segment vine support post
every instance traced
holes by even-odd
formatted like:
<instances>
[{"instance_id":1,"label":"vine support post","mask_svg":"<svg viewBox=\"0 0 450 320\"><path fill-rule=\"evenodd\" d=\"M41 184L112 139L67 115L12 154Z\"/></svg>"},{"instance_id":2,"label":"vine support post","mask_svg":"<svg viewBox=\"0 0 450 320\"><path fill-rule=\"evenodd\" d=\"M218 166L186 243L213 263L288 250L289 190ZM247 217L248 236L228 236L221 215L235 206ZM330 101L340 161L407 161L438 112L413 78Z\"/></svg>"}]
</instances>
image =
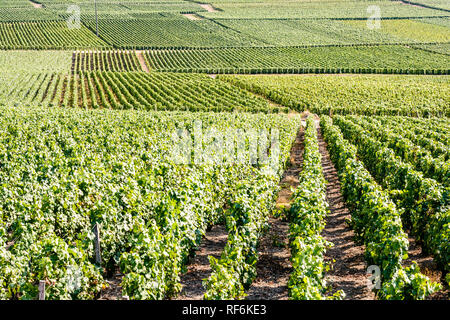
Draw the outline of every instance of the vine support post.
<instances>
[{"instance_id":1,"label":"vine support post","mask_svg":"<svg viewBox=\"0 0 450 320\"><path fill-rule=\"evenodd\" d=\"M39 288L38 286L39 293L38 300L45 300L45 282L44 280L40 280L39 283Z\"/></svg>"}]
</instances>

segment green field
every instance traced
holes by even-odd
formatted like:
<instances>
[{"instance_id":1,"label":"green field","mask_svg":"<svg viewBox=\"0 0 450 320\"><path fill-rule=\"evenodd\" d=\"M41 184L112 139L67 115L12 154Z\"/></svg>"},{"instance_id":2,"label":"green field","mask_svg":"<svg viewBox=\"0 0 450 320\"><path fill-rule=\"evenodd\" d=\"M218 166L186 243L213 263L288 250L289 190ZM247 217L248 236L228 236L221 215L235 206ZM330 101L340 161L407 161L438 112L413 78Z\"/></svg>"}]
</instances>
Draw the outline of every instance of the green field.
<instances>
[{"instance_id":1,"label":"green field","mask_svg":"<svg viewBox=\"0 0 450 320\"><path fill-rule=\"evenodd\" d=\"M447 73L450 68L449 59L444 55L428 51L413 49L406 46L393 45L389 46L352 46L312 47L250 48L210 49L202 50L194 49L188 50L184 49L174 50L153 50L146 53L151 68L161 71L170 71L218 73L339 73L344 72L349 73L412 73L419 72L423 74L426 70L442 70L438 73Z\"/></svg>"}]
</instances>

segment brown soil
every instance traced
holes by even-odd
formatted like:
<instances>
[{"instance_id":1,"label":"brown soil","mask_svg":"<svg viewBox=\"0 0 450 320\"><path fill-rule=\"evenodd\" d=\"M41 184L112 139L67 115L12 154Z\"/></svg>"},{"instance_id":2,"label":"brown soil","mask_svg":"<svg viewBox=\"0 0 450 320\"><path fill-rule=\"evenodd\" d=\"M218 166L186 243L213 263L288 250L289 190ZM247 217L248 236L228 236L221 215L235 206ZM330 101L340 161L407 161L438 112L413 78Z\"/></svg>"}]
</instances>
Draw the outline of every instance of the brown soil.
<instances>
[{"instance_id":1,"label":"brown soil","mask_svg":"<svg viewBox=\"0 0 450 320\"><path fill-rule=\"evenodd\" d=\"M436 263L431 256L423 252L421 247L419 243L413 238L410 236L408 240L409 242L408 259L404 263L405 267L411 265L413 261L417 262L417 263L420 268L421 273L429 277L432 281L440 283L442 285L443 289L431 295L426 299L431 300L450 300L450 291L444 280L445 275L438 267Z\"/></svg>"},{"instance_id":2,"label":"brown soil","mask_svg":"<svg viewBox=\"0 0 450 320\"><path fill-rule=\"evenodd\" d=\"M136 51L136 56L137 56L140 63L141 67L144 72L149 73L150 71L145 61L142 51Z\"/></svg>"},{"instance_id":3,"label":"brown soil","mask_svg":"<svg viewBox=\"0 0 450 320\"><path fill-rule=\"evenodd\" d=\"M324 141L319 130L319 148L322 155L322 161L323 171L327 184L327 200L329 205L330 213L326 220L326 225L322 235L325 239L333 243L334 247L328 249L325 255L325 261L332 264L332 269L326 274L326 280L331 286L333 293L339 290L343 290L346 295L345 299L352 300L372 300L376 298L367 285L366 269L367 267L364 258L364 247L356 244L353 240L354 236L354 232L346 222L351 216L345 205L341 192L337 172L330 158Z\"/></svg>"},{"instance_id":4,"label":"brown soil","mask_svg":"<svg viewBox=\"0 0 450 320\"><path fill-rule=\"evenodd\" d=\"M281 219L269 218L269 231L263 237L258 249L260 254L257 264L257 276L247 293L247 299L254 300L288 300L288 289L287 285L292 269L290 261L289 241L288 237L289 231L289 227L288 223L280 220Z\"/></svg>"},{"instance_id":5,"label":"brown soil","mask_svg":"<svg viewBox=\"0 0 450 320\"><path fill-rule=\"evenodd\" d=\"M176 299L181 300L202 300L205 292L202 281L210 276L211 270L208 256L212 256L216 258L219 258L227 242L227 232L225 226L221 225L216 225L208 232L206 234L198 251L192 261L188 266L188 270L181 278L182 291Z\"/></svg>"}]
</instances>

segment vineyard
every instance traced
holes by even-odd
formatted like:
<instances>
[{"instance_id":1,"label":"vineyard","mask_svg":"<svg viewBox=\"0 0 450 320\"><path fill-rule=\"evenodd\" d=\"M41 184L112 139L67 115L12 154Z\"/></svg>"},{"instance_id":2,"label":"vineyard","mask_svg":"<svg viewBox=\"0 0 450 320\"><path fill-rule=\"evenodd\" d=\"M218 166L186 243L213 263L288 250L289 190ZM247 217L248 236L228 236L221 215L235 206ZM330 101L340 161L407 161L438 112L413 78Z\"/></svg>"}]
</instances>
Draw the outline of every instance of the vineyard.
<instances>
[{"instance_id":1,"label":"vineyard","mask_svg":"<svg viewBox=\"0 0 450 320\"><path fill-rule=\"evenodd\" d=\"M264 96L271 100L300 112L307 110L320 114L345 114L422 116L420 117L437 116L450 116L450 110L448 105L449 87L449 81L448 77L424 76L397 76L387 75L383 76L363 75L333 76L335 75L293 76L220 76L221 79ZM335 91L336 86L340 88L339 92Z\"/></svg>"},{"instance_id":2,"label":"vineyard","mask_svg":"<svg viewBox=\"0 0 450 320\"><path fill-rule=\"evenodd\" d=\"M67 25L63 22L52 21L42 22L0 23L0 48L8 50L21 49L62 49L83 47L96 46L102 47L106 45L103 41L95 37L90 31L85 28L71 30L71 32L67 32Z\"/></svg>"},{"instance_id":3,"label":"vineyard","mask_svg":"<svg viewBox=\"0 0 450 320\"><path fill-rule=\"evenodd\" d=\"M103 108L110 109L167 110L212 111L220 112L225 111L239 111L271 113L286 112L290 109L283 107L277 107L263 99L252 95L248 92L224 82L215 81L205 75L189 76L185 74L166 73L162 74L150 74L134 72L83 72L74 74L40 73L2 74L4 87L0 83L0 104L9 105L35 105L93 109ZM13 88L9 85L12 81L22 86ZM196 88L195 95L191 90L192 86Z\"/></svg>"},{"instance_id":4,"label":"vineyard","mask_svg":"<svg viewBox=\"0 0 450 320\"><path fill-rule=\"evenodd\" d=\"M332 300L338 305L340 300L450 300L450 8L445 0L390 1L386 0L313 0L309 1L239 0L218 0L212 3L175 0L47 0L2 0L0 4L0 281L0 300Z\"/></svg>"},{"instance_id":5,"label":"vineyard","mask_svg":"<svg viewBox=\"0 0 450 320\"><path fill-rule=\"evenodd\" d=\"M150 51L146 53L151 68L162 72L166 71L174 72L229 73L252 74L271 74L336 73L414 74L448 74L450 69L449 61L447 56L430 51L416 50L408 47L397 45L390 46L358 46L306 47L250 48L227 48L201 49L159 50Z\"/></svg>"}]
</instances>

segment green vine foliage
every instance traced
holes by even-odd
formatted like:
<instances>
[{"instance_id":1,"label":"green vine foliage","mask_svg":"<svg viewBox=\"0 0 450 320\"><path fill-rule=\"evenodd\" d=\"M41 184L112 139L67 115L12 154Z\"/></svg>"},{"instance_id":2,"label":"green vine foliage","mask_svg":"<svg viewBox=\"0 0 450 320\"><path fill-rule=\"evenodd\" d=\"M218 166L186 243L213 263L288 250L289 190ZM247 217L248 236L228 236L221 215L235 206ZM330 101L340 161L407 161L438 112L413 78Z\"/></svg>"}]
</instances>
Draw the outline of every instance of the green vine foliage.
<instances>
[{"instance_id":1,"label":"green vine foliage","mask_svg":"<svg viewBox=\"0 0 450 320\"><path fill-rule=\"evenodd\" d=\"M288 129L289 134L285 135L281 143L280 169L277 175L268 175L261 170L253 170L246 174L246 178L236 184L236 189L230 196L225 214L226 225L228 233L227 243L219 259L209 257L212 273L209 278L204 280L205 293L204 300L243 299L252 282L256 276L256 264L258 260L258 248L259 240L266 228L269 215L273 212L275 201L279 188L278 184L288 158L298 130L299 122L293 122L297 124L292 126Z\"/></svg>"},{"instance_id":2,"label":"green vine foliage","mask_svg":"<svg viewBox=\"0 0 450 320\"><path fill-rule=\"evenodd\" d=\"M379 266L382 273L382 279L381 288L378 292L378 297L385 299L422 299L440 288L439 284L432 283L427 277L421 274L418 267L403 267L402 262L407 256L408 242L407 237L403 229L400 213L395 204L390 198L388 193L377 184L361 162L357 158L356 147L344 139L340 129L333 124L330 117L325 116L321 117L321 127L333 161L337 167L344 197L352 212L351 223L360 242L364 244L366 248L365 256L368 263Z\"/></svg>"},{"instance_id":3,"label":"green vine foliage","mask_svg":"<svg viewBox=\"0 0 450 320\"><path fill-rule=\"evenodd\" d=\"M303 160L303 167L299 179L300 183L293 195L293 202L289 212L290 222L289 228L290 232L291 259L293 270L288 283L290 298L296 300L342 299L345 295L341 290L331 295L327 294L328 289L324 278L325 272L331 268L324 262L324 256L326 249L334 245L322 238L321 233L325 226L325 220L329 210L326 198L326 182L323 175L322 168L321 155L319 151L316 125L313 117L308 117L306 125Z\"/></svg>"},{"instance_id":4,"label":"green vine foliage","mask_svg":"<svg viewBox=\"0 0 450 320\"><path fill-rule=\"evenodd\" d=\"M130 112L107 110L53 109L0 107L0 270L0 298L5 299L36 299L39 280L46 281L46 299L95 299L107 285L105 279L119 267L123 274L123 294L133 299L161 299L175 296L180 290L179 277L198 246L208 227L228 217L230 230L242 238L243 254L248 265L253 266L256 258L256 240L247 238L261 229L273 201L278 185L279 176L266 175L262 163L246 163L226 165L188 163L180 164L174 160L172 133L182 128L192 131L194 120L201 120L204 130L214 127L221 132L235 132L234 141L239 138L235 130L259 129L267 131L279 127L280 173L287 158L299 124L298 117L289 118L285 115L263 115L222 113ZM100 236L101 266L95 262L93 226L99 225ZM253 276L249 268L248 274L240 271L240 279L247 286Z\"/></svg>"},{"instance_id":5,"label":"green vine foliage","mask_svg":"<svg viewBox=\"0 0 450 320\"><path fill-rule=\"evenodd\" d=\"M405 224L411 228L414 235L435 258L441 268L448 272L450 267L450 226L449 187L429 178L424 177L423 172L414 170L413 164L404 162L390 147L388 143L375 139L372 134L356 123L358 118L348 118L337 116L333 120L341 128L343 135L357 146L358 155L376 180L386 189L390 192L398 207L403 209L402 217ZM419 156L413 163L421 161ZM399 145L402 140L397 140Z\"/></svg>"}]
</instances>

